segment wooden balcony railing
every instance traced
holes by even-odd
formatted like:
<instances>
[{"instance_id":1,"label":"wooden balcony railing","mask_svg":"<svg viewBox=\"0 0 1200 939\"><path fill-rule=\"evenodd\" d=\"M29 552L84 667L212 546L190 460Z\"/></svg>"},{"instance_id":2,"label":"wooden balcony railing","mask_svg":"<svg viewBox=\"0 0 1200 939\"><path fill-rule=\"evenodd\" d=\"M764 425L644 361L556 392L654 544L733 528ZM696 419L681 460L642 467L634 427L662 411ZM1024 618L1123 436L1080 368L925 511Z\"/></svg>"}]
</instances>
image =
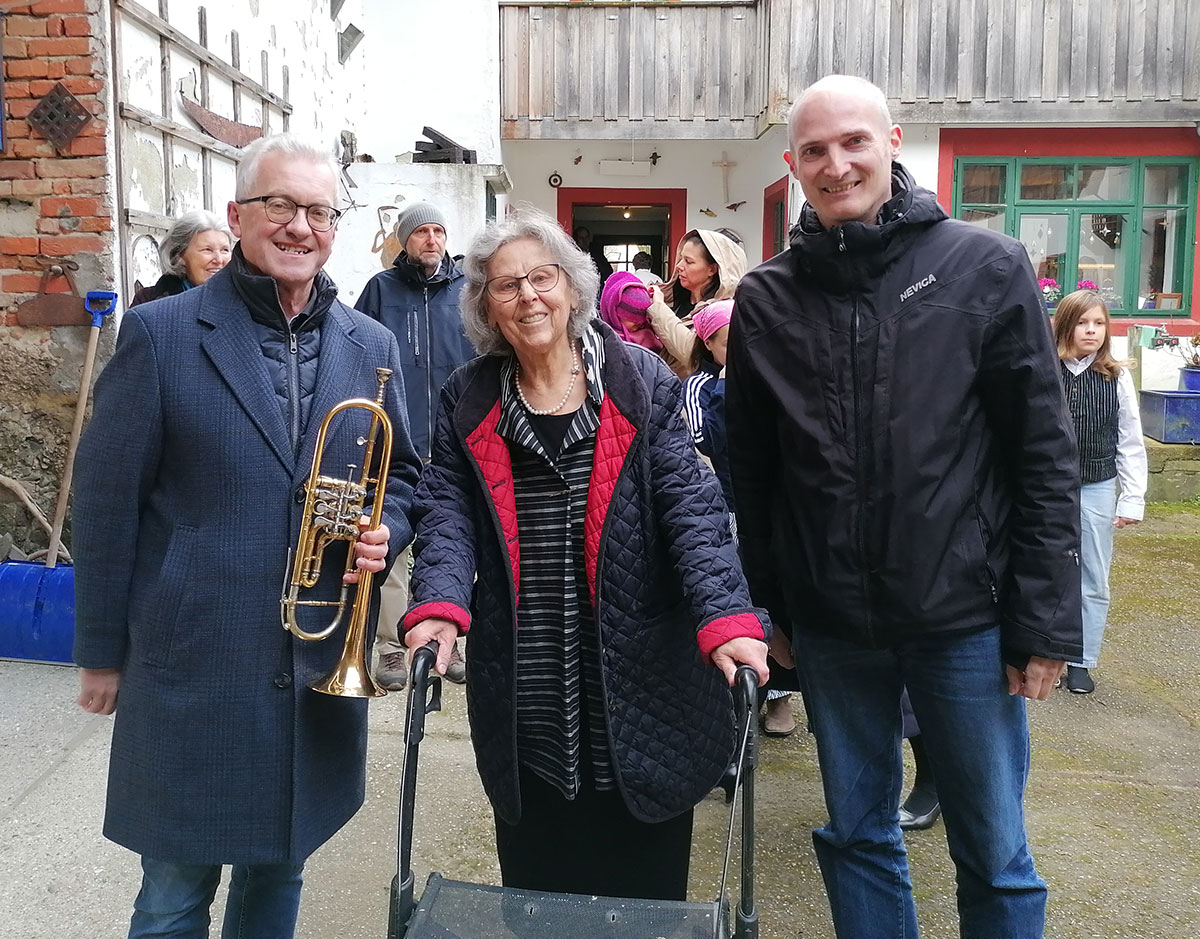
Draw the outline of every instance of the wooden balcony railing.
<instances>
[{"instance_id":1,"label":"wooden balcony railing","mask_svg":"<svg viewBox=\"0 0 1200 939\"><path fill-rule=\"evenodd\" d=\"M586 2L500 3L502 136L507 139L629 136L666 137L754 137L758 132L755 120L766 108L761 54L763 23L758 0L689 0L685 2L648 2L641 0L590 0Z\"/></svg>"},{"instance_id":2,"label":"wooden balcony railing","mask_svg":"<svg viewBox=\"0 0 1200 939\"><path fill-rule=\"evenodd\" d=\"M832 71L862 75L884 88L897 120L947 125L988 123L1107 124L1200 120L1200 0L592 0L531 3L524 0L500 0L502 137L507 138L699 137L752 138L783 118L788 102L809 83Z\"/></svg>"}]
</instances>

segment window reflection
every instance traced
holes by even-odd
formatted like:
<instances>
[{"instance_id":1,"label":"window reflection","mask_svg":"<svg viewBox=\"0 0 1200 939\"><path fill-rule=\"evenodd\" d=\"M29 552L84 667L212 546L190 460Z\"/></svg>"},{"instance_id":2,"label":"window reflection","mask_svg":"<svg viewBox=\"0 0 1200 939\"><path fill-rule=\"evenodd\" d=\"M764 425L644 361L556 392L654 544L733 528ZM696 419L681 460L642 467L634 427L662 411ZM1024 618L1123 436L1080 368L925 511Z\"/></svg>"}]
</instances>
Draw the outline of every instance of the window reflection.
<instances>
[{"instance_id":1,"label":"window reflection","mask_svg":"<svg viewBox=\"0 0 1200 939\"><path fill-rule=\"evenodd\" d=\"M1186 255L1186 217L1183 209L1149 209L1142 214L1142 235L1139 270L1138 309L1158 308L1155 301L1159 293L1179 293L1183 291L1183 278L1182 260Z\"/></svg>"},{"instance_id":2,"label":"window reflection","mask_svg":"<svg viewBox=\"0 0 1200 939\"><path fill-rule=\"evenodd\" d=\"M1179 203L1186 202L1187 167L1180 165L1152 165L1145 168L1143 204Z\"/></svg>"},{"instance_id":3,"label":"window reflection","mask_svg":"<svg viewBox=\"0 0 1200 939\"><path fill-rule=\"evenodd\" d=\"M1124 217L1116 214L1082 214L1080 218L1078 275L1077 282L1087 281L1095 284L1104 300L1112 311L1122 309L1123 305L1125 266L1123 244L1123 236L1126 226Z\"/></svg>"},{"instance_id":4,"label":"window reflection","mask_svg":"<svg viewBox=\"0 0 1200 939\"><path fill-rule=\"evenodd\" d=\"M1128 165L1084 165L1078 167L1078 200L1117 202L1129 201L1131 194L1132 167Z\"/></svg>"},{"instance_id":5,"label":"window reflection","mask_svg":"<svg viewBox=\"0 0 1200 939\"><path fill-rule=\"evenodd\" d=\"M1061 200L1074 198L1070 164L1028 164L1021 167L1020 176L1020 189L1019 198L1025 200Z\"/></svg>"}]
</instances>

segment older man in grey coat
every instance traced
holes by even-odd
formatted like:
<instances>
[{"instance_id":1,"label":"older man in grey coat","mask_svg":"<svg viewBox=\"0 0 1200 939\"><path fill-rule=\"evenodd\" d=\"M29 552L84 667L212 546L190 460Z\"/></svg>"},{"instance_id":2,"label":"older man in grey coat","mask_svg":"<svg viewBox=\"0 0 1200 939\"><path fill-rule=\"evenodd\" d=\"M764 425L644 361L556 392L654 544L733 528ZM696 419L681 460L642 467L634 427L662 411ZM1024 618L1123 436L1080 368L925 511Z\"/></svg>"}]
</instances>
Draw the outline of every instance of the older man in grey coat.
<instances>
[{"instance_id":1,"label":"older man in grey coat","mask_svg":"<svg viewBox=\"0 0 1200 939\"><path fill-rule=\"evenodd\" d=\"M104 834L142 856L143 877L129 936L205 936L222 863L233 865L223 937L292 937L305 859L358 811L365 789L366 701L319 695L306 686L330 670L340 653L342 630L325 642L301 642L280 627L280 596L289 546L295 544L318 427L329 408L347 397L376 397L376 366L394 370L383 401L396 435L384 497L383 525L363 533L355 548L357 570L381 572L412 537L407 515L420 466L408 432L396 340L386 328L336 301L336 287L322 270L336 234L336 165L324 151L282 134L253 143L238 168L236 198L228 207L229 226L241 239L230 264L205 285L125 313L115 354L97 383L94 417L80 447L75 514L77 626L75 656L81 675L80 706L95 713L115 713ZM334 421L324 452L327 467L362 462L361 421ZM325 555L322 575L310 599L330 599L340 590L347 548L342 541Z\"/></svg>"}]
</instances>

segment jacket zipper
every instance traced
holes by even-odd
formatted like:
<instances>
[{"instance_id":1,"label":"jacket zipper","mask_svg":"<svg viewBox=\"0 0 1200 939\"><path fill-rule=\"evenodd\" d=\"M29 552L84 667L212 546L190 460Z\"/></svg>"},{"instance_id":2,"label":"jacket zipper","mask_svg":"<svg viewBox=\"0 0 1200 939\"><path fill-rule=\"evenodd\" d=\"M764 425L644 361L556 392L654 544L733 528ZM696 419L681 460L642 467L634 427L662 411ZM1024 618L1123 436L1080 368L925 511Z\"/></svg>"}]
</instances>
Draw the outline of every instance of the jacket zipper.
<instances>
[{"instance_id":1,"label":"jacket zipper","mask_svg":"<svg viewBox=\"0 0 1200 939\"><path fill-rule=\"evenodd\" d=\"M863 417L863 406L859 357L860 325L859 297L855 296L853 302L851 325L851 357L853 392L857 515L856 520L856 542L861 574L861 585L864 601L864 627L869 640L873 637L871 589L865 525L866 508L865 503L866 474ZM843 254L847 251L843 228L838 229L838 251Z\"/></svg>"},{"instance_id":2,"label":"jacket zipper","mask_svg":"<svg viewBox=\"0 0 1200 939\"><path fill-rule=\"evenodd\" d=\"M431 457L432 432L434 424L433 403L433 383L432 370L433 366L432 351L432 335L429 314L429 295L428 286L423 286L424 304L424 320L427 340L426 385L427 399L426 403L427 417L427 426L430 430L427 458Z\"/></svg>"},{"instance_id":3,"label":"jacket zipper","mask_svg":"<svg viewBox=\"0 0 1200 939\"><path fill-rule=\"evenodd\" d=\"M293 451L297 448L301 432L300 397L298 366L298 339L289 322L287 326L289 342L289 355L287 371L289 396L291 408L291 440Z\"/></svg>"}]
</instances>

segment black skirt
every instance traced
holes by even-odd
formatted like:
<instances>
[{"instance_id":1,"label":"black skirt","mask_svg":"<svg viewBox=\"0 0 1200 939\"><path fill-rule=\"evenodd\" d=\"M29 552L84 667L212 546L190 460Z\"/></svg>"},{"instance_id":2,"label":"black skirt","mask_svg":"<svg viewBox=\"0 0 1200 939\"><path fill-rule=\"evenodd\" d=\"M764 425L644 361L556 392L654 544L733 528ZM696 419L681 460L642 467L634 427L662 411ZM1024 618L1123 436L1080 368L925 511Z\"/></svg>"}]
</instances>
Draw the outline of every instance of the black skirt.
<instances>
[{"instance_id":1,"label":"black skirt","mask_svg":"<svg viewBox=\"0 0 1200 939\"><path fill-rule=\"evenodd\" d=\"M515 826L495 817L496 840L504 887L551 892L667 900L686 900L693 817L693 809L661 823L645 823L631 815L618 790L597 790L588 779L575 799L569 801L553 786L522 766L520 773L522 816Z\"/></svg>"}]
</instances>

